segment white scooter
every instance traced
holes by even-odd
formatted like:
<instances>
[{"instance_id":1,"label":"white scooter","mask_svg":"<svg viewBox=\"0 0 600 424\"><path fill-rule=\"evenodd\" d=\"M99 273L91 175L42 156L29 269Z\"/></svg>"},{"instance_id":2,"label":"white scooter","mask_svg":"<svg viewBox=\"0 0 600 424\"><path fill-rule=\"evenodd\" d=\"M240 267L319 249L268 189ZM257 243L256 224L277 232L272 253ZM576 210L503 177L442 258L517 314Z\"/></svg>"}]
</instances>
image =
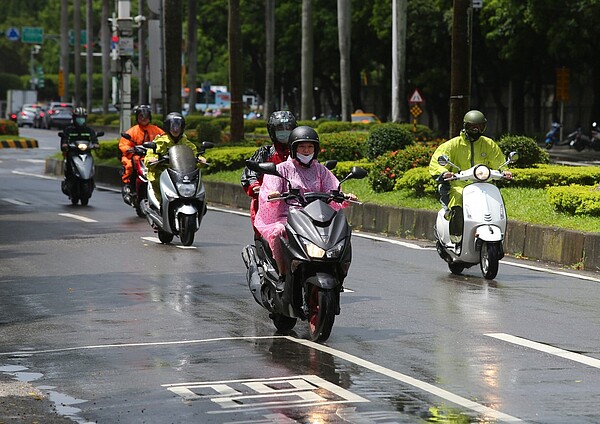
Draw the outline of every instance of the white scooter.
<instances>
[{"instance_id":1,"label":"white scooter","mask_svg":"<svg viewBox=\"0 0 600 424\"><path fill-rule=\"evenodd\" d=\"M443 166L450 165L459 171L451 178L446 180L474 181L463 189L463 200L462 211L463 217L462 236L451 236L450 222L445 216L448 210L443 207L438 213L434 230L437 242L436 246L438 253L448 264L450 271L454 274L460 274L464 269L479 264L483 275L485 279L494 279L497 275L500 259L504 257L503 242L506 229L507 218L504 203L499 188L487 181L505 179L501 169L507 165L516 161L519 155L515 152L511 152L507 161L497 170L492 170L485 165L478 164L464 171L449 161L448 157L443 155L438 158L438 163ZM451 219L460 219L459 214Z\"/></svg>"},{"instance_id":2,"label":"white scooter","mask_svg":"<svg viewBox=\"0 0 600 424\"><path fill-rule=\"evenodd\" d=\"M189 146L178 144L169 148L168 153L160 158L153 166L163 163L167 163L169 167L160 174L161 204L158 200L151 184L147 185L148 190L147 199L142 200L140 206L149 223L158 234L159 240L165 244L170 243L175 235L179 237L184 246L192 245L195 233L199 228L207 209L204 186L202 180L200 171L196 166L199 161ZM201 154L208 148L214 147L213 143L203 142L198 154ZM143 147L156 151L156 142L144 142Z\"/></svg>"}]
</instances>

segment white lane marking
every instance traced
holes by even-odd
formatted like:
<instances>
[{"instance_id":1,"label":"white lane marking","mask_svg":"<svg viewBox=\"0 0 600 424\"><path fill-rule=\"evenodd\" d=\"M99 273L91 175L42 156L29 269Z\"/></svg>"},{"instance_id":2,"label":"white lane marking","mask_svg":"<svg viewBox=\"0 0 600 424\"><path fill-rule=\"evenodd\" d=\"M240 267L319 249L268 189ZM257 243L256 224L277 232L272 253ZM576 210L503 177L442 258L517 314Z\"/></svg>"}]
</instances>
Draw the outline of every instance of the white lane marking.
<instances>
[{"instance_id":1,"label":"white lane marking","mask_svg":"<svg viewBox=\"0 0 600 424\"><path fill-rule=\"evenodd\" d=\"M43 179L54 180L58 180L59 178L55 176L51 176L43 175L32 173L15 170L12 170L14 171L10 171L14 174L27 176L34 177Z\"/></svg>"},{"instance_id":2,"label":"white lane marking","mask_svg":"<svg viewBox=\"0 0 600 424\"><path fill-rule=\"evenodd\" d=\"M156 237L141 237L141 239L152 242L158 244L162 244L162 242ZM182 249L197 249L197 247L195 246L171 245L173 246Z\"/></svg>"},{"instance_id":3,"label":"white lane marking","mask_svg":"<svg viewBox=\"0 0 600 424\"><path fill-rule=\"evenodd\" d=\"M8 203L9 203L20 206L26 206L30 204L23 202L22 202L18 200L14 199L7 198L3 198L2 200Z\"/></svg>"},{"instance_id":4,"label":"white lane marking","mask_svg":"<svg viewBox=\"0 0 600 424\"><path fill-rule=\"evenodd\" d=\"M74 219L89 223L98 222L96 220L79 215L67 213L59 213L58 215L65 217Z\"/></svg>"},{"instance_id":5,"label":"white lane marking","mask_svg":"<svg viewBox=\"0 0 600 424\"><path fill-rule=\"evenodd\" d=\"M381 374L429 393L461 406L492 418L507 422L520 422L523 420L495 410L462 397L443 389L401 373L384 367L358 357L308 340L298 339L288 336L283 336L288 339L295 342L329 354Z\"/></svg>"},{"instance_id":6,"label":"white lane marking","mask_svg":"<svg viewBox=\"0 0 600 424\"><path fill-rule=\"evenodd\" d=\"M554 270L535 266L502 260L501 263L512 266L517 267L523 268L535 271L544 272L568 277L597 282L600 282L600 278L595 278L591 276L583 275L576 274L571 272Z\"/></svg>"},{"instance_id":7,"label":"white lane marking","mask_svg":"<svg viewBox=\"0 0 600 424\"><path fill-rule=\"evenodd\" d=\"M530 340L504 333L488 333L487 336L532 349L567 359L597 368L600 368L600 360L598 359L575 353L545 344L536 342Z\"/></svg>"},{"instance_id":8,"label":"white lane marking","mask_svg":"<svg viewBox=\"0 0 600 424\"><path fill-rule=\"evenodd\" d=\"M419 250L433 250L433 249L420 246L413 243L400 241L398 240L392 239L361 233L355 231L352 236L355 236L367 239L398 245L412 249Z\"/></svg>"},{"instance_id":9,"label":"white lane marking","mask_svg":"<svg viewBox=\"0 0 600 424\"><path fill-rule=\"evenodd\" d=\"M16 159L21 162L38 163L45 163L45 160L43 159Z\"/></svg>"},{"instance_id":10,"label":"white lane marking","mask_svg":"<svg viewBox=\"0 0 600 424\"><path fill-rule=\"evenodd\" d=\"M132 347L163 346L193 344L239 340L284 339L324 352L401 382L407 384L461 406L492 418L507 422L522 422L522 420L477 403L430 384L371 362L335 349L306 340L299 339L289 336L248 336L246 337L231 337L177 341L140 343L114 344L96 345L54 349L8 352L0 352L0 356L28 356L40 354L98 349Z\"/></svg>"},{"instance_id":11,"label":"white lane marking","mask_svg":"<svg viewBox=\"0 0 600 424\"><path fill-rule=\"evenodd\" d=\"M236 215L250 217L250 214L246 212L228 209L221 208L212 206L208 206L208 209L225 213L228 213Z\"/></svg>"}]
</instances>

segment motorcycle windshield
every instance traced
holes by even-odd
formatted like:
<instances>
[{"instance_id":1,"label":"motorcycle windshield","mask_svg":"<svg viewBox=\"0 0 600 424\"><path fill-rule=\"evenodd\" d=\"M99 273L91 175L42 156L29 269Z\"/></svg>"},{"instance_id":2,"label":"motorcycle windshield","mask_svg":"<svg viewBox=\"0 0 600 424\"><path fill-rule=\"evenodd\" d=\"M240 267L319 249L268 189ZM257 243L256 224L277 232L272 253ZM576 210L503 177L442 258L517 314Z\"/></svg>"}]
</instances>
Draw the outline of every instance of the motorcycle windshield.
<instances>
[{"instance_id":1,"label":"motorcycle windshield","mask_svg":"<svg viewBox=\"0 0 600 424\"><path fill-rule=\"evenodd\" d=\"M196 170L196 158L191 148L185 145L178 144L173 146L169 150L169 156L170 166L172 169L182 173L189 173Z\"/></svg>"}]
</instances>

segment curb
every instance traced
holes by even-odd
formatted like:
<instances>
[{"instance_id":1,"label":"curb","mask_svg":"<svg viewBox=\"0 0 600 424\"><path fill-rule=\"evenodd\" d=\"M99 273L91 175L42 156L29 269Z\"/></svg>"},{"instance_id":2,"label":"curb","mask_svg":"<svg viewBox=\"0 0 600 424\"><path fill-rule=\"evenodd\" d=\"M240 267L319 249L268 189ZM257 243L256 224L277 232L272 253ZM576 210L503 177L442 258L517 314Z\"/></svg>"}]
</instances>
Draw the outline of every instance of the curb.
<instances>
[{"instance_id":1,"label":"curb","mask_svg":"<svg viewBox=\"0 0 600 424\"><path fill-rule=\"evenodd\" d=\"M0 148L39 148L38 141L34 139L21 139L17 140L0 140Z\"/></svg>"},{"instance_id":2,"label":"curb","mask_svg":"<svg viewBox=\"0 0 600 424\"><path fill-rule=\"evenodd\" d=\"M509 221L504 243L505 253L513 256L553 263L568 267L590 271L600 271L600 234L569 230L553 227L547 227L514 221ZM437 213L434 211L386 206L365 203L343 210L353 227L362 231L410 239L417 239L434 241L434 227ZM211 203L216 203L245 210L249 208L250 199L238 184L205 181L207 200ZM121 183L118 167L96 166L96 181L109 185L120 187ZM62 161L51 158L46 160L45 174L62 175Z\"/></svg>"}]
</instances>

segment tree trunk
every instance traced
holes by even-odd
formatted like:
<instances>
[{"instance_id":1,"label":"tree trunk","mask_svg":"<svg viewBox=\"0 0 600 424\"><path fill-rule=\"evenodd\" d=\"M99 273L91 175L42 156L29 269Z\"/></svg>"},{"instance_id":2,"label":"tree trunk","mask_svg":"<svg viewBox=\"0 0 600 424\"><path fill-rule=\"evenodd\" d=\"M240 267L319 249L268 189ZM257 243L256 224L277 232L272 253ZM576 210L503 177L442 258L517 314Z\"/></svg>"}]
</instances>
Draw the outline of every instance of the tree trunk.
<instances>
[{"instance_id":1,"label":"tree trunk","mask_svg":"<svg viewBox=\"0 0 600 424\"><path fill-rule=\"evenodd\" d=\"M69 26L68 19L68 8L69 0L61 0L61 12L60 35L60 70L62 73L62 79L63 89L61 95L61 101L65 102L70 100L69 97L69 89L68 84L69 78L69 61L70 57L69 50L69 43L68 30Z\"/></svg>"},{"instance_id":2,"label":"tree trunk","mask_svg":"<svg viewBox=\"0 0 600 424\"><path fill-rule=\"evenodd\" d=\"M92 94L93 72L93 33L94 35L92 20L92 0L86 0L86 46L87 44L86 53L86 108L88 109L88 113L91 112L92 106Z\"/></svg>"},{"instance_id":3,"label":"tree trunk","mask_svg":"<svg viewBox=\"0 0 600 424\"><path fill-rule=\"evenodd\" d=\"M75 100L75 106L81 106L81 92L80 88L81 76L81 54L80 56L81 48L81 0L74 0L73 30L74 44L73 54L74 58L75 88L74 86Z\"/></svg>"},{"instance_id":4,"label":"tree trunk","mask_svg":"<svg viewBox=\"0 0 600 424\"><path fill-rule=\"evenodd\" d=\"M235 142L243 140L244 136L242 95L243 71L241 32L240 11L239 0L229 0L228 32L229 62L229 72L231 99L231 141Z\"/></svg>"},{"instance_id":5,"label":"tree trunk","mask_svg":"<svg viewBox=\"0 0 600 424\"><path fill-rule=\"evenodd\" d=\"M102 107L104 115L108 113L108 107L110 99L111 83L111 73L107 71L111 69L110 58L110 43L112 27L108 22L109 14L109 0L102 0L101 37L102 63L102 69L104 70L102 78Z\"/></svg>"},{"instance_id":6,"label":"tree trunk","mask_svg":"<svg viewBox=\"0 0 600 424\"><path fill-rule=\"evenodd\" d=\"M450 130L449 137L453 137L457 135L462 128L462 123L464 115L468 110L470 106L471 56L471 35L470 18L472 9L471 6L471 0L454 0L453 13L452 36L451 81L450 106Z\"/></svg>"},{"instance_id":7,"label":"tree trunk","mask_svg":"<svg viewBox=\"0 0 600 424\"><path fill-rule=\"evenodd\" d=\"M266 120L274 110L274 56L275 34L275 0L265 0L265 25L266 47L266 62L264 108L264 116ZM280 105L280 109L282 109L284 105Z\"/></svg>"},{"instance_id":8,"label":"tree trunk","mask_svg":"<svg viewBox=\"0 0 600 424\"><path fill-rule=\"evenodd\" d=\"M197 78L197 47L198 43L197 34L197 0L188 0L188 17L187 46L188 69L187 76L187 83L189 90L188 105L189 103L189 112L191 113L195 111L196 98Z\"/></svg>"},{"instance_id":9,"label":"tree trunk","mask_svg":"<svg viewBox=\"0 0 600 424\"><path fill-rule=\"evenodd\" d=\"M164 24L165 55L166 89L166 113L175 112L181 112L181 81L182 65L181 61L182 47L182 4L181 0L164 0L164 8L163 12Z\"/></svg>"},{"instance_id":10,"label":"tree trunk","mask_svg":"<svg viewBox=\"0 0 600 424\"><path fill-rule=\"evenodd\" d=\"M313 116L313 55L314 51L313 40L312 13L312 7L311 0L302 0L302 36L301 59L301 120L311 120Z\"/></svg>"},{"instance_id":11,"label":"tree trunk","mask_svg":"<svg viewBox=\"0 0 600 424\"><path fill-rule=\"evenodd\" d=\"M351 111L352 107L351 94L350 65L351 37L351 3L346 0L337 0L338 24L338 34L340 57L340 90L342 121L351 122Z\"/></svg>"}]
</instances>

